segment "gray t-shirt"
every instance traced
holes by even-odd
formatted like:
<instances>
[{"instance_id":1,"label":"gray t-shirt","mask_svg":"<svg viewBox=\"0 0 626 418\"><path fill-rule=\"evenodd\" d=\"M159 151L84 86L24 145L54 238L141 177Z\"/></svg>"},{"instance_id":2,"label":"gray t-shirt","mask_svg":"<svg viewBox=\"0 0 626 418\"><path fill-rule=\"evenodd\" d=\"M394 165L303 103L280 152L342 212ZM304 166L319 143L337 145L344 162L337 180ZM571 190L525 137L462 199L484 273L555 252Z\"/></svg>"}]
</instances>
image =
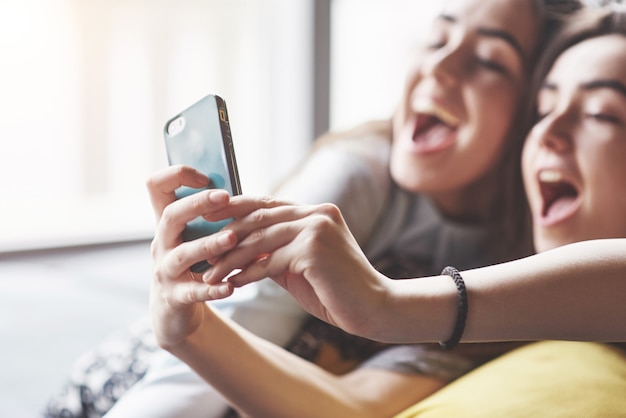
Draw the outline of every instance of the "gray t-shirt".
<instances>
[{"instance_id":1,"label":"gray t-shirt","mask_svg":"<svg viewBox=\"0 0 626 418\"><path fill-rule=\"evenodd\" d=\"M353 234L374 266L390 277L401 278L439 274L446 265L453 265L461 270L496 263L497 243L492 237L490 225L465 225L456 223L442 217L428 197L403 191L392 181L389 171L389 158L390 140L382 136L344 139L323 147L310 156L295 175L281 187L280 195L299 202L312 204L330 202L337 204ZM453 380L477 365L476 361L453 352L444 352L437 346L418 344L368 348L366 343L362 352L378 351L360 367L381 368L406 373L414 373L437 377L446 381ZM363 343L338 332L319 331L324 325L314 323L305 339L312 340L315 335L334 340L340 352L349 353Z\"/></svg>"},{"instance_id":2,"label":"gray t-shirt","mask_svg":"<svg viewBox=\"0 0 626 418\"><path fill-rule=\"evenodd\" d=\"M443 218L427 197L402 190L392 181L389 171L389 157L390 139L382 137L372 136L363 138L348 138L323 147L308 158L297 174L281 187L279 194L296 202L314 204L325 202L335 203L340 208L348 226L370 260L374 262L391 255L399 259L407 259L427 267L425 274L437 274L449 263L462 270L495 262L496 245L490 237L493 231L486 225L462 225Z\"/></svg>"}]
</instances>

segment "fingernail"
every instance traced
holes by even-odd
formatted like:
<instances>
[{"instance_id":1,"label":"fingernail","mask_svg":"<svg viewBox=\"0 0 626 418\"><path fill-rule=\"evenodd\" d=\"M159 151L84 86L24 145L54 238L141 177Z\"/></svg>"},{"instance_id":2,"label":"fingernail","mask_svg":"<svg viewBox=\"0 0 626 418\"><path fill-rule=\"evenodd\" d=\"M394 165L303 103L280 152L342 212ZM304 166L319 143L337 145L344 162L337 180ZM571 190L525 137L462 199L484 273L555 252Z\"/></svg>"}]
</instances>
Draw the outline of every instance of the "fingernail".
<instances>
[{"instance_id":1,"label":"fingernail","mask_svg":"<svg viewBox=\"0 0 626 418\"><path fill-rule=\"evenodd\" d=\"M225 202L228 198L228 194L229 193L224 190L220 189L218 190L214 190L210 191L209 196L209 200L214 203L220 203Z\"/></svg>"}]
</instances>

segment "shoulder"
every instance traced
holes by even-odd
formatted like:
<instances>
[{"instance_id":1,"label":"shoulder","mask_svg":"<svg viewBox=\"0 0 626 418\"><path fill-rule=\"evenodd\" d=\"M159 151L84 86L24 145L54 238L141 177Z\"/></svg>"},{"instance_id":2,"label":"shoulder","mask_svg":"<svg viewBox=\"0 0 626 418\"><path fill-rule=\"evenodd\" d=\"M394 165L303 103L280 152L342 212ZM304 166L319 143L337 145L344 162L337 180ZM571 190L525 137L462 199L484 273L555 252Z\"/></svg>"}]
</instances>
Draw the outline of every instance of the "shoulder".
<instances>
[{"instance_id":1,"label":"shoulder","mask_svg":"<svg viewBox=\"0 0 626 418\"><path fill-rule=\"evenodd\" d=\"M373 161L378 161L388 166L388 163L392 137L391 120L378 120L364 123L348 130L336 132L331 132L319 138L313 146L311 152L314 154L318 152L333 150L346 152L354 156L359 157Z\"/></svg>"}]
</instances>

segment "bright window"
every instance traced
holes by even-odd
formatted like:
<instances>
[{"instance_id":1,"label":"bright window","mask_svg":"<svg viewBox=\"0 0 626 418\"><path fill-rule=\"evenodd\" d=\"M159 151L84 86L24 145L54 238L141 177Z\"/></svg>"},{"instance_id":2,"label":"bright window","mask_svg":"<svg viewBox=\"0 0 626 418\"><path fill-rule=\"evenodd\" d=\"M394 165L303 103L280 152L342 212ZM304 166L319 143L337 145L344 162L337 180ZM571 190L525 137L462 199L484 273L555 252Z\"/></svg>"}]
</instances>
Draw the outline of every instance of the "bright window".
<instances>
[{"instance_id":1,"label":"bright window","mask_svg":"<svg viewBox=\"0 0 626 418\"><path fill-rule=\"evenodd\" d=\"M399 101L413 47L426 35L435 15L441 10L442 2L434 1L394 0L333 0L331 12L332 18L330 123L331 129L344 129L371 119L390 117Z\"/></svg>"},{"instance_id":2,"label":"bright window","mask_svg":"<svg viewBox=\"0 0 626 418\"><path fill-rule=\"evenodd\" d=\"M1 0L0 5L0 141L3 156L0 171L0 252L147 238L153 235L154 221L144 184L149 174L166 165L162 135L163 125L170 117L208 93L218 93L227 101L244 193L262 193L294 167L314 137L313 60L314 0ZM371 118L387 117L392 113L398 99L411 46L426 28L437 6L412 0L331 0L330 89L330 128L343 129Z\"/></svg>"},{"instance_id":3,"label":"bright window","mask_svg":"<svg viewBox=\"0 0 626 418\"><path fill-rule=\"evenodd\" d=\"M166 165L161 129L167 119L208 93L218 93L227 100L244 192L264 192L295 163L312 139L311 118L311 1L283 0L92 0L1 0L0 5L0 115L2 159L0 166L0 251L4 251L151 237L154 222L144 185L149 174Z\"/></svg>"}]
</instances>

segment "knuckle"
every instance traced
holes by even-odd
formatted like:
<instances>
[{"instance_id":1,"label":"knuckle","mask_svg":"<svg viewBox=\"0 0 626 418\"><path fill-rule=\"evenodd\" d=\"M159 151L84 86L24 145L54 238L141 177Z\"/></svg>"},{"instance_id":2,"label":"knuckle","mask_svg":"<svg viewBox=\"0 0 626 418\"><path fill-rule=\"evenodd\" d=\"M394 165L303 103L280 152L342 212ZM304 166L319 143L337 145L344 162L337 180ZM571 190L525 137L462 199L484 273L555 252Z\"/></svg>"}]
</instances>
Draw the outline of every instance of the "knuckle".
<instances>
[{"instance_id":1,"label":"knuckle","mask_svg":"<svg viewBox=\"0 0 626 418\"><path fill-rule=\"evenodd\" d=\"M156 286L158 290L156 293L161 300L168 300L170 294L165 290L167 285L168 277L169 277L162 264L155 264L153 267L153 281Z\"/></svg>"},{"instance_id":2,"label":"knuckle","mask_svg":"<svg viewBox=\"0 0 626 418\"><path fill-rule=\"evenodd\" d=\"M269 208L278 206L283 204L283 202L272 196L263 196L260 200L261 206Z\"/></svg>"},{"instance_id":3,"label":"knuckle","mask_svg":"<svg viewBox=\"0 0 626 418\"><path fill-rule=\"evenodd\" d=\"M263 228L252 231L248 237L247 240L253 243L260 242L262 242L266 237L266 230Z\"/></svg>"},{"instance_id":4,"label":"knuckle","mask_svg":"<svg viewBox=\"0 0 626 418\"><path fill-rule=\"evenodd\" d=\"M324 203L317 206L317 212L329 218L334 222L341 221L342 217L340 210L335 204L329 203Z\"/></svg>"},{"instance_id":5,"label":"knuckle","mask_svg":"<svg viewBox=\"0 0 626 418\"><path fill-rule=\"evenodd\" d=\"M315 216L311 218L311 220L306 235L306 239L310 245L315 246L319 244L323 241L323 238L330 227L330 223L328 218L324 216Z\"/></svg>"},{"instance_id":6,"label":"knuckle","mask_svg":"<svg viewBox=\"0 0 626 418\"><path fill-rule=\"evenodd\" d=\"M342 216L338 207L332 204L321 204L316 211L316 215L313 217L314 223L316 229L325 230L332 228L341 223Z\"/></svg>"},{"instance_id":7,"label":"knuckle","mask_svg":"<svg viewBox=\"0 0 626 418\"><path fill-rule=\"evenodd\" d=\"M202 199L203 195L204 194L198 193L192 194L191 203L194 210L195 211L197 211L203 209L204 204L203 206L204 200Z\"/></svg>"},{"instance_id":8,"label":"knuckle","mask_svg":"<svg viewBox=\"0 0 626 418\"><path fill-rule=\"evenodd\" d=\"M256 210L250 214L250 221L256 224L263 224L269 215L269 210L264 208L262 208Z\"/></svg>"},{"instance_id":9,"label":"knuckle","mask_svg":"<svg viewBox=\"0 0 626 418\"><path fill-rule=\"evenodd\" d=\"M172 222L175 216L174 215L175 211L171 205L169 205L164 208L162 213L161 216L161 223L168 224Z\"/></svg>"},{"instance_id":10,"label":"knuckle","mask_svg":"<svg viewBox=\"0 0 626 418\"><path fill-rule=\"evenodd\" d=\"M185 258L183 254L179 249L181 247L178 247L172 251L172 258L174 265L176 269L180 269L185 263Z\"/></svg>"},{"instance_id":11,"label":"knuckle","mask_svg":"<svg viewBox=\"0 0 626 418\"><path fill-rule=\"evenodd\" d=\"M220 297L220 295L218 289L214 287L209 287L207 291L207 292L209 299L219 299Z\"/></svg>"},{"instance_id":12,"label":"knuckle","mask_svg":"<svg viewBox=\"0 0 626 418\"><path fill-rule=\"evenodd\" d=\"M185 165L180 164L174 166L173 169L176 176L180 177L184 176L191 171L191 168L190 167Z\"/></svg>"},{"instance_id":13,"label":"knuckle","mask_svg":"<svg viewBox=\"0 0 626 418\"><path fill-rule=\"evenodd\" d=\"M208 256L212 255L215 253L216 245L213 239L210 239L213 237L205 237L201 242L201 249L203 256L207 257Z\"/></svg>"},{"instance_id":14,"label":"knuckle","mask_svg":"<svg viewBox=\"0 0 626 418\"><path fill-rule=\"evenodd\" d=\"M197 300L194 290L190 287L184 291L183 296L183 303L186 304L192 304L198 301Z\"/></svg>"},{"instance_id":15,"label":"knuckle","mask_svg":"<svg viewBox=\"0 0 626 418\"><path fill-rule=\"evenodd\" d=\"M213 235L205 238L200 242L200 255L202 259L207 261L210 265L215 265L223 255L224 251L216 241Z\"/></svg>"},{"instance_id":16,"label":"knuckle","mask_svg":"<svg viewBox=\"0 0 626 418\"><path fill-rule=\"evenodd\" d=\"M260 200L262 205L267 207L268 206L272 206L276 200L274 197L270 196L262 196Z\"/></svg>"}]
</instances>

